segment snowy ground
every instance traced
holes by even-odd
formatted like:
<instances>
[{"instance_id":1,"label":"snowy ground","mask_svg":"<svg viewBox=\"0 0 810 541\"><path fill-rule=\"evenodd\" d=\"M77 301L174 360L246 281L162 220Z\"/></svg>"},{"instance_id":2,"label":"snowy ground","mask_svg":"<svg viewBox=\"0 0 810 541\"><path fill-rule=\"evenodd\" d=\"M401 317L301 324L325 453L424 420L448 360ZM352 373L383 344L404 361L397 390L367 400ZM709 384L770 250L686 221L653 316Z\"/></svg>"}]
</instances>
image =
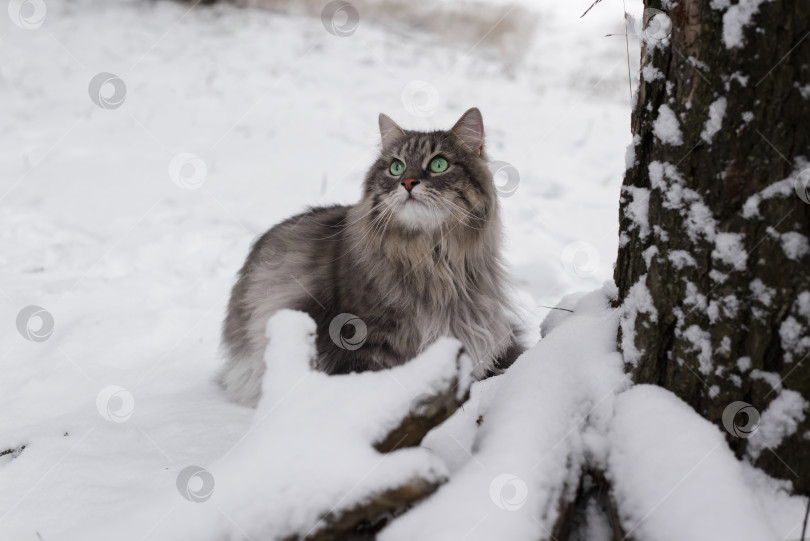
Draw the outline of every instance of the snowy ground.
<instances>
[{"instance_id":1,"label":"snowy ground","mask_svg":"<svg viewBox=\"0 0 810 541\"><path fill-rule=\"evenodd\" d=\"M383 111L408 128L449 127L468 106L482 108L491 158L511 163L521 176L514 196L502 198L510 268L534 326L564 294L596 288L611 277L617 246L618 197L629 134L629 96L624 38L603 36L624 31L620 3L606 1L581 20L586 4L537 2L537 28L531 48L507 70L495 51L436 44L432 35L362 24L352 36L340 38L327 33L319 19L228 8L187 10L187 5L164 2L84 0L48 3L44 25L25 30L0 17L0 217L0 321L0 450L26 445L24 452L0 458L0 539L79 538L99 524L124 525L123 517L171 497L182 507L175 485L179 473L189 465L211 466L238 448L254 422L254 412L228 403L211 379L220 362L217 352L219 329L231 283L252 239L274 223L310 205L356 202L364 169L376 151L376 114ZM719 459L773 539L800 535L794 527L802 502L779 500L771 481L742 472L730 454ZM613 392L622 388L617 366L603 366L605 381L555 405L567 424L551 424L552 433L585 430L582 403L608 392L593 429L597 437L561 446L580 457L607 441ZM475 426L468 414L448 424L444 437L431 435L444 469L462 480L436 495L438 502L482 480L470 455ZM590 300L582 323L603 337L579 352L581 374L597 359L614 359L607 340L616 326L602 299ZM53 335L41 342L25 340L14 326L21 308L40 305L54 317ZM101 108L88 96L88 82L101 72L114 73L127 85L121 107ZM667 395L646 397L635 389L617 404L617 430L634 425L632 400L659 404L674 416L683 415ZM197 184L178 186L168 171L180 153L197 155ZM557 356L581 334L568 323L568 332L532 354L535 361ZM410 103L402 94L416 80L434 86L436 103ZM503 514L507 500L491 523L514 526L516 540L538 517ZM566 372L557 361L537 372L525 360L519 372L530 382ZM635 522L647 513L630 476L624 486ZM125 527L137 539L150 534L174 507L154 519ZM516 378L476 387L475 398L486 405L489 385L520 391ZM385 531L390 538L405 539L419 528L404 520ZM645 441L623 439L629 457L644 450ZM520 479L540 479L547 467L518 472ZM493 406L492 417L510 418L510 405ZM529 501L550 506L553 495L541 491ZM703 442L710 447L719 436L702 426ZM532 449L554 451L558 447L541 438ZM443 511L426 506L413 511L429 518ZM622 455L600 459L622 471ZM754 484L769 495L761 501L749 496ZM515 468L529 468L527 456L514 456ZM525 428L519 424L503 428L507 438ZM544 528L553 522L553 514L539 518ZM632 64L638 59L637 46L631 43ZM654 500L661 488L645 486ZM640 532L656 522L639 521ZM526 407L545 409L542 399Z\"/></svg>"}]
</instances>

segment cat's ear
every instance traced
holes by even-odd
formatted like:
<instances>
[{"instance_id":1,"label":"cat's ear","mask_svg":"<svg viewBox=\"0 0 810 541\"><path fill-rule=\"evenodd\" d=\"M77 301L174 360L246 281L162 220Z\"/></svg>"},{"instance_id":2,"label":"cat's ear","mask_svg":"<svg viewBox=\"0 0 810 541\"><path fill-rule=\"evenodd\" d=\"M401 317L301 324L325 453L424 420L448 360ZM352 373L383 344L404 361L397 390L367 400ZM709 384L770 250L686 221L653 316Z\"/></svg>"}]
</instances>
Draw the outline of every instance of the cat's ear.
<instances>
[{"instance_id":1,"label":"cat's ear","mask_svg":"<svg viewBox=\"0 0 810 541\"><path fill-rule=\"evenodd\" d=\"M482 153L484 141L484 130L481 112L478 108L471 108L465 112L451 130L468 147L479 157Z\"/></svg>"},{"instance_id":2,"label":"cat's ear","mask_svg":"<svg viewBox=\"0 0 810 541\"><path fill-rule=\"evenodd\" d=\"M385 151L389 150L394 141L405 134L403 130L389 117L386 115L381 113L379 116L379 126L381 137L383 150Z\"/></svg>"}]
</instances>

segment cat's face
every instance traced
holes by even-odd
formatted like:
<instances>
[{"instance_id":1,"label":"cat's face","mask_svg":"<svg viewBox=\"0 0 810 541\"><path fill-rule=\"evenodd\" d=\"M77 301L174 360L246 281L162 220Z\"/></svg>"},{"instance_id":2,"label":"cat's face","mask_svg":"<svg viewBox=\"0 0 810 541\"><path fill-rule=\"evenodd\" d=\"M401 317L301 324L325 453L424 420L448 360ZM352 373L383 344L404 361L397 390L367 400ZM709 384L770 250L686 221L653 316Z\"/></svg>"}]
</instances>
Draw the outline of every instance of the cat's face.
<instances>
[{"instance_id":1,"label":"cat's face","mask_svg":"<svg viewBox=\"0 0 810 541\"><path fill-rule=\"evenodd\" d=\"M366 175L365 196L373 207L372 218L380 216L380 222L392 222L404 228L430 230L461 225L478 228L487 219L495 198L493 181L483 158L483 123L478 109L470 109L450 131L423 132L404 131L385 115L380 115L380 128L382 139L382 154Z\"/></svg>"}]
</instances>

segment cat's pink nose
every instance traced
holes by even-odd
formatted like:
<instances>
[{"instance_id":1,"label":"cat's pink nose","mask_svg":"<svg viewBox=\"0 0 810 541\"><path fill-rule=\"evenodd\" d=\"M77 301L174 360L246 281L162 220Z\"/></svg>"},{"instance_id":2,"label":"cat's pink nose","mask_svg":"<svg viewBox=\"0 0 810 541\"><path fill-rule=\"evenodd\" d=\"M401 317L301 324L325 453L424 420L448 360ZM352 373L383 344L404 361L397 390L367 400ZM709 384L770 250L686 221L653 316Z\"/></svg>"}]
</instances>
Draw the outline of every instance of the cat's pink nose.
<instances>
[{"instance_id":1,"label":"cat's pink nose","mask_svg":"<svg viewBox=\"0 0 810 541\"><path fill-rule=\"evenodd\" d=\"M408 178L403 180L401 184L403 185L408 192L412 192L411 191L415 185L419 184L419 180L411 178Z\"/></svg>"}]
</instances>

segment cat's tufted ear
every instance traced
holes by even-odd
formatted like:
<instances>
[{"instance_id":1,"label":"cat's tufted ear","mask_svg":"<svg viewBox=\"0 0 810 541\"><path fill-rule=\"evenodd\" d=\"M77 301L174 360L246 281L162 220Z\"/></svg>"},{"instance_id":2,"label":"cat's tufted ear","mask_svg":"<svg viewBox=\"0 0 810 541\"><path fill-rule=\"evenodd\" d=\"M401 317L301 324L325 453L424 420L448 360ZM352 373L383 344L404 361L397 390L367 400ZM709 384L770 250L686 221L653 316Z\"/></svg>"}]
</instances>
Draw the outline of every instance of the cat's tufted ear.
<instances>
[{"instance_id":1,"label":"cat's tufted ear","mask_svg":"<svg viewBox=\"0 0 810 541\"><path fill-rule=\"evenodd\" d=\"M394 141L405 134L403 130L389 117L386 115L381 113L379 116L379 126L381 137L383 150L385 151L389 150Z\"/></svg>"},{"instance_id":2,"label":"cat's tufted ear","mask_svg":"<svg viewBox=\"0 0 810 541\"><path fill-rule=\"evenodd\" d=\"M475 155L480 156L483 148L484 140L484 130L481 112L478 108L471 108L465 112L451 130L455 134L461 139L463 143L473 151Z\"/></svg>"}]
</instances>

